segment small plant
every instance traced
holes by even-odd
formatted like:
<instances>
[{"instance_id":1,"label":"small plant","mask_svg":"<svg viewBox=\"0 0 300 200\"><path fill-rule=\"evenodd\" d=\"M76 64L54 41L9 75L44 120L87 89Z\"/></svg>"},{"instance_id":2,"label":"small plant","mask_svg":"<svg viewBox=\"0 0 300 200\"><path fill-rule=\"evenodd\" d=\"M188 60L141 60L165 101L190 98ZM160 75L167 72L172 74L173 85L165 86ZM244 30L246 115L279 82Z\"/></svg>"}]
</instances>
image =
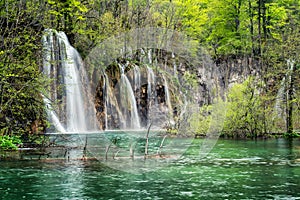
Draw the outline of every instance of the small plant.
<instances>
[{"instance_id":1,"label":"small plant","mask_svg":"<svg viewBox=\"0 0 300 200\"><path fill-rule=\"evenodd\" d=\"M0 149L5 150L16 150L18 149L18 145L22 144L22 142L19 136L0 135Z\"/></svg>"},{"instance_id":2,"label":"small plant","mask_svg":"<svg viewBox=\"0 0 300 200\"><path fill-rule=\"evenodd\" d=\"M285 133L284 132L283 137L289 139L295 138L299 138L300 136L300 134L296 132L291 132L293 133Z\"/></svg>"}]
</instances>

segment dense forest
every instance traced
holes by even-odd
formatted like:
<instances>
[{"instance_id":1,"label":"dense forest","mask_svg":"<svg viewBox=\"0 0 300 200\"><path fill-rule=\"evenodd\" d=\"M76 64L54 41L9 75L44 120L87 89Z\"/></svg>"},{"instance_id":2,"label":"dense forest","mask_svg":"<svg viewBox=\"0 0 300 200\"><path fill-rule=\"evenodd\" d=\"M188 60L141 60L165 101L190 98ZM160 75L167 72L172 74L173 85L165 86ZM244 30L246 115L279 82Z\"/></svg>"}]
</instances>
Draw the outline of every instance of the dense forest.
<instances>
[{"instance_id":1,"label":"dense forest","mask_svg":"<svg viewBox=\"0 0 300 200\"><path fill-rule=\"evenodd\" d=\"M255 61L259 73L256 77L250 76L229 88L226 98L228 102L228 108L222 134L229 136L254 137L270 135L276 133L284 133L289 137L298 136L300 127L300 61L299 57L300 41L300 0L294 0L91 0L87 1L81 0L2 0L0 4L0 134L1 140L0 144L4 147L12 147L13 143L24 142L31 142L37 139L39 134L44 132L48 123L41 94L51 81L41 73L42 61L42 49L41 38L45 29L53 29L65 32L71 43L80 53L83 58L95 47L110 36L141 27L161 27L182 32L196 41L198 45L207 49L217 66L227 63L245 59ZM278 91L283 87L285 110L278 115L274 111ZM196 133L201 133L209 121L209 117L204 117L193 123ZM205 105L202 112L206 112L210 105Z\"/></svg>"}]
</instances>

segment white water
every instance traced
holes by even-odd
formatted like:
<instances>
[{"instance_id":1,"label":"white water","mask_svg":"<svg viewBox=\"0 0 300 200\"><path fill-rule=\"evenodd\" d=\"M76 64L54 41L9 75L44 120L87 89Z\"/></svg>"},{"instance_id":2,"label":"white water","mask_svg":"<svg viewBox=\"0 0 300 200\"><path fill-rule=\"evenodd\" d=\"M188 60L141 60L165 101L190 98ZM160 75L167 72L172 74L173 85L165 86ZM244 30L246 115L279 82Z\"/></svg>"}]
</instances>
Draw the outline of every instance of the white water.
<instances>
[{"instance_id":1,"label":"white water","mask_svg":"<svg viewBox=\"0 0 300 200\"><path fill-rule=\"evenodd\" d=\"M48 30L43 38L43 43L45 52L43 73L53 79L53 85L48 88L50 93L46 95L49 99L44 100L47 107L49 118L57 131L64 133L97 131L95 124L97 118L95 112L95 107L92 100L89 96L89 90L86 86L88 82L85 73L81 58L79 54L70 44L66 36L63 32L59 32ZM113 93L115 88L111 88L109 77L104 72L103 102L104 106L105 128L107 130L117 128L132 130L141 128L141 120L139 113L140 97L142 85L142 78L140 66L134 66L132 84L130 82L127 76L124 72L124 66L120 65L121 75L119 85L119 95ZM152 120L157 127L163 127L166 119L173 123L173 114L168 85L165 77L161 77L164 79L165 103L158 106L156 86L156 77L152 69L147 66L147 103L148 113L146 126L148 126ZM59 110L55 111L49 102L58 102ZM148 50L148 61L150 64L152 61L152 51ZM144 58L146 53L141 49Z\"/></svg>"},{"instance_id":2,"label":"white water","mask_svg":"<svg viewBox=\"0 0 300 200\"><path fill-rule=\"evenodd\" d=\"M117 117L120 121L120 128L122 128L126 127L126 121L123 116L123 114L121 111L115 95L114 96L113 90L111 87L108 76L105 72L104 75L104 83L105 83L103 91L104 89L105 93L104 91L103 101L105 102L105 106L104 110L105 114L105 129L108 130L114 130L112 129L113 127L112 122L114 119L114 117ZM110 118L107 117L110 116Z\"/></svg>"},{"instance_id":3,"label":"white water","mask_svg":"<svg viewBox=\"0 0 300 200\"><path fill-rule=\"evenodd\" d=\"M125 66L119 63L120 77L118 92L114 95L114 89L109 86L109 77L104 73L104 86L103 90L104 96L103 100L105 105L104 111L105 113L105 124L106 130L111 130L115 128L119 128L128 130L141 129L141 119L139 112L140 91L142 84L142 75L139 66L133 66L131 73L128 73L132 78L131 84L125 72ZM158 103L156 87L156 77L152 68L147 66L146 74L147 92L147 97L146 101L147 109L147 114L146 118L143 118L144 128L148 127L151 123L153 128L154 127L158 128L163 127L169 124L174 124L173 113L167 81L165 77L162 77L165 94L165 99L159 105ZM141 114L145 114L141 107Z\"/></svg>"},{"instance_id":4,"label":"white water","mask_svg":"<svg viewBox=\"0 0 300 200\"><path fill-rule=\"evenodd\" d=\"M163 75L164 83L165 97L165 101L167 105L169 113L171 110L172 112L172 107L169 93L169 89L168 84L165 77Z\"/></svg>"},{"instance_id":5,"label":"white water","mask_svg":"<svg viewBox=\"0 0 300 200\"><path fill-rule=\"evenodd\" d=\"M43 97L43 99L47 109L46 109L48 116L53 124L57 131L61 133L66 133L66 130L65 129L60 122L58 117L57 116L55 112L54 112L50 102L46 97Z\"/></svg>"},{"instance_id":6,"label":"white water","mask_svg":"<svg viewBox=\"0 0 300 200\"><path fill-rule=\"evenodd\" d=\"M152 50L150 48L148 51L148 60L149 64L152 64Z\"/></svg>"},{"instance_id":7,"label":"white water","mask_svg":"<svg viewBox=\"0 0 300 200\"><path fill-rule=\"evenodd\" d=\"M108 115L109 111L108 111L110 107L110 102L109 104L110 97L107 95L111 93L110 88L110 86L109 81L107 76L108 75L104 73L104 84L103 93L106 95L103 95L104 99L103 100L105 103L105 129L110 129L110 126L108 126Z\"/></svg>"},{"instance_id":8,"label":"white water","mask_svg":"<svg viewBox=\"0 0 300 200\"><path fill-rule=\"evenodd\" d=\"M147 100L150 108L152 106L151 103L153 103L153 102L151 102L152 97L155 97L152 99L154 99L154 104L158 103L157 102L155 88L155 75L152 69L148 65L147 68L147 97L148 99ZM152 87L153 85L153 89Z\"/></svg>"},{"instance_id":9,"label":"white water","mask_svg":"<svg viewBox=\"0 0 300 200\"><path fill-rule=\"evenodd\" d=\"M55 91L49 91L55 94L50 94L54 99L52 100L56 101L57 93L57 82L60 86L64 86L64 92L58 96L63 96L60 100L65 103L65 107L63 115L66 116L64 120L59 119L54 112L50 110L50 119L58 131L65 132L86 132L90 130L95 130L97 129L93 121L97 118L94 111L93 113L94 107L93 103L89 102L88 95L89 88L84 89L83 82L87 83L81 58L79 54L70 44L65 33L48 30L43 38L43 41L46 52L45 53L44 67L43 71L48 76L52 73L57 73L58 68L61 70L63 83L58 81L56 76L52 77L56 80L53 81ZM65 121L65 130L62 129L63 126L61 121ZM51 67L51 62L55 62L55 66ZM58 58L61 60L54 59L52 58ZM86 101L85 100L83 95L85 95Z\"/></svg>"},{"instance_id":10,"label":"white water","mask_svg":"<svg viewBox=\"0 0 300 200\"><path fill-rule=\"evenodd\" d=\"M82 94L82 87L79 75L79 71L78 68L81 63L77 63L75 59L79 57L77 51L70 45L66 35L62 32L58 32L58 38L61 46L65 45L65 52L61 52L66 54L62 62L62 66L64 70L64 79L66 86L66 103L67 131L70 132L76 132L76 131L80 132L87 131L87 124L85 116L86 115L84 107L84 102ZM82 62L80 58L79 62Z\"/></svg>"},{"instance_id":11,"label":"white water","mask_svg":"<svg viewBox=\"0 0 300 200\"><path fill-rule=\"evenodd\" d=\"M276 100L275 104L274 109L275 110L278 117L286 116L285 115L284 108L286 107L285 103L287 99L286 93L285 93L287 85L291 81L291 74L294 68L294 62L290 60L287 60L288 71L287 72L285 76L281 81L280 86L280 87L277 93ZM287 81L286 78L288 79ZM288 81L288 83L286 82Z\"/></svg>"},{"instance_id":12,"label":"white water","mask_svg":"<svg viewBox=\"0 0 300 200\"><path fill-rule=\"evenodd\" d=\"M155 84L156 80L155 79L155 75L152 69L148 65L147 67L147 96L148 112L147 127L149 126L153 119L151 119L153 114L153 108L156 108L157 106L157 102Z\"/></svg>"},{"instance_id":13,"label":"white water","mask_svg":"<svg viewBox=\"0 0 300 200\"><path fill-rule=\"evenodd\" d=\"M141 75L139 67L136 65L135 65L133 69L134 71L134 91L136 91L140 89L141 85Z\"/></svg>"},{"instance_id":14,"label":"white water","mask_svg":"<svg viewBox=\"0 0 300 200\"><path fill-rule=\"evenodd\" d=\"M131 86L130 82L127 77L124 73L124 66L120 65L119 65L121 72L120 91L121 95L120 96L120 100L122 109L121 110L124 116L126 126L121 128L128 129L139 129L141 128L140 123L140 121L138 113L136 101L133 90Z\"/></svg>"},{"instance_id":15,"label":"white water","mask_svg":"<svg viewBox=\"0 0 300 200\"><path fill-rule=\"evenodd\" d=\"M164 75L163 77L164 83L165 97L165 101L167 105L168 111L170 122L171 124L175 124L174 120L173 119L173 111L170 97L168 84L166 79Z\"/></svg>"},{"instance_id":16,"label":"white water","mask_svg":"<svg viewBox=\"0 0 300 200\"><path fill-rule=\"evenodd\" d=\"M275 110L278 117L282 116L284 114L283 112L282 105L285 100L283 99L285 99L284 95L285 87L285 78L284 76L280 84L280 87L277 94L274 109Z\"/></svg>"},{"instance_id":17,"label":"white water","mask_svg":"<svg viewBox=\"0 0 300 200\"><path fill-rule=\"evenodd\" d=\"M54 56L53 49L53 35L51 30L46 30L45 33L42 38L43 48L44 52L43 59L43 72L48 78L52 78L53 74L57 74L54 72L51 76L51 66L50 62ZM52 123L55 128L58 132L65 133L66 131L52 107L50 100L43 95L43 100L46 106L46 111L49 119ZM49 97L54 96L55 100L56 98L56 92L52 94L48 93ZM54 87L53 87L56 91L56 81L54 81ZM52 88L48 87L49 92Z\"/></svg>"}]
</instances>

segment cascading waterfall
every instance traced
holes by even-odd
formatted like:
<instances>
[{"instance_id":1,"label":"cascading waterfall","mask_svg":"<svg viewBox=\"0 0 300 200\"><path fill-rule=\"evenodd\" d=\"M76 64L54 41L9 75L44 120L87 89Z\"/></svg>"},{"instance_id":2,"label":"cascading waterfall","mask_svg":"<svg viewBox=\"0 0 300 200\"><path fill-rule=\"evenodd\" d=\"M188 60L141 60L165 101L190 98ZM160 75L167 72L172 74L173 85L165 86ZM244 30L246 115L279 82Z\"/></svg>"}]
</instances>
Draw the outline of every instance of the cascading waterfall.
<instances>
[{"instance_id":1,"label":"cascading waterfall","mask_svg":"<svg viewBox=\"0 0 300 200\"><path fill-rule=\"evenodd\" d=\"M131 65L132 69L129 74L125 74L125 67L129 67L126 65L119 64L118 65L120 72L120 78L118 83L114 89L110 87L110 82L109 77L104 71L103 91L104 97L103 95L105 122L105 129L134 129L147 128L151 123L153 128L161 128L169 125L173 125L173 113L167 81L164 77L157 79L162 79L159 84L161 85L156 88L156 76L152 68L146 65L146 69L142 71L146 74L141 74L141 68L136 65ZM161 91L164 98L160 98L159 104L157 97L158 93L157 89ZM146 82L142 84L142 77ZM129 81L129 77L131 77Z\"/></svg>"},{"instance_id":2,"label":"cascading waterfall","mask_svg":"<svg viewBox=\"0 0 300 200\"><path fill-rule=\"evenodd\" d=\"M156 77L151 67L147 66L145 69L146 74L142 74L142 68L134 64L132 70L133 74L129 80L125 71L125 65L119 64L120 74L119 85L118 89L112 88L114 81L110 82L109 76L104 72L103 76L102 101L97 107L98 113L100 109L104 113L100 116L103 120L96 122L97 119L93 99L91 95L87 78L80 55L70 44L65 33L52 30L47 30L42 39L45 52L43 63L43 73L52 79L52 84L48 89L49 93L44 95L44 100L47 110L49 118L57 131L62 133L73 132L81 132L94 131L98 130L96 124L100 122L105 122L102 127L108 130L117 128L120 129L142 129L141 122L144 128L148 127L152 123L159 128L166 126L166 121L173 122L173 114L168 85L167 81L165 77ZM147 54L141 49L142 56L146 57L148 63L152 63L152 50L148 50ZM58 103L54 110L52 107L52 102ZM163 95L164 97L160 98L158 103L157 95ZM146 82L142 84L143 79L146 78Z\"/></svg>"},{"instance_id":3,"label":"cascading waterfall","mask_svg":"<svg viewBox=\"0 0 300 200\"><path fill-rule=\"evenodd\" d=\"M42 41L44 52L45 52L43 58L43 72L46 76L50 78L54 78L56 75L56 70L51 70L51 66L50 62L54 57L54 53L53 48L54 50L53 41L53 35L52 30L45 30L46 34L42 36ZM48 94L49 96L50 97L48 98L43 95L43 100L46 106L46 111L49 119L52 123L55 128L57 132L65 133L66 131L52 107L50 99L52 96L55 100L57 97L56 90L57 86L56 85L56 81L54 81L52 87L48 87L49 92L53 87L53 92Z\"/></svg>"},{"instance_id":4,"label":"cascading waterfall","mask_svg":"<svg viewBox=\"0 0 300 200\"><path fill-rule=\"evenodd\" d=\"M147 126L149 126L151 122L153 113L153 108L156 108L157 106L157 102L155 86L155 75L152 69L148 65L147 67L147 97L148 111L148 115Z\"/></svg>"},{"instance_id":5,"label":"cascading waterfall","mask_svg":"<svg viewBox=\"0 0 300 200\"><path fill-rule=\"evenodd\" d=\"M58 33L58 38L61 46L65 45L65 50L61 51L63 55L65 52L63 63L62 61L62 66L64 70L64 79L66 86L66 104L67 126L67 132L86 131L87 129L85 119L85 115L84 102L81 89L81 85L78 68L80 64L76 62L76 58L79 56L76 50L70 45L66 35L62 32Z\"/></svg>"},{"instance_id":6,"label":"cascading waterfall","mask_svg":"<svg viewBox=\"0 0 300 200\"><path fill-rule=\"evenodd\" d=\"M112 124L113 119L115 119L115 118L119 120L120 124L119 128L123 128L127 126L126 125L125 121L123 114L120 109L116 97L113 92L113 89L111 88L109 78L107 74L105 72L104 75L104 81L103 94L104 94L103 98L105 115L105 128L106 130L110 130L114 128L114 127ZM107 117L110 116L110 118Z\"/></svg>"},{"instance_id":7,"label":"cascading waterfall","mask_svg":"<svg viewBox=\"0 0 300 200\"><path fill-rule=\"evenodd\" d=\"M290 60L287 60L288 70L285 76L281 81L280 86L280 87L277 93L276 100L275 104L274 109L275 110L278 117L285 115L284 111L283 113L284 107L287 106L282 104L285 102L286 102L286 96L285 91L287 83L286 84L287 80L289 83L291 80L291 72L293 71L294 67L294 62Z\"/></svg>"},{"instance_id":8,"label":"cascading waterfall","mask_svg":"<svg viewBox=\"0 0 300 200\"><path fill-rule=\"evenodd\" d=\"M134 73L134 90L137 102L137 108L139 111L140 100L140 96L141 80L141 75L140 68L136 65L135 64L133 69Z\"/></svg>"},{"instance_id":9,"label":"cascading waterfall","mask_svg":"<svg viewBox=\"0 0 300 200\"><path fill-rule=\"evenodd\" d=\"M157 102L155 88L155 75L152 69L148 65L147 67L147 73L148 71L147 78L147 92L148 92L147 96L147 100L150 107L154 104L157 104ZM153 97L153 102L152 100Z\"/></svg>"},{"instance_id":10,"label":"cascading waterfall","mask_svg":"<svg viewBox=\"0 0 300 200\"><path fill-rule=\"evenodd\" d=\"M45 105L46 105L46 109L48 116L53 124L57 131L61 133L65 133L66 131L65 129L60 122L59 119L56 114L53 110L52 105L51 107L51 102L45 97L43 97Z\"/></svg>"},{"instance_id":11,"label":"cascading waterfall","mask_svg":"<svg viewBox=\"0 0 300 200\"><path fill-rule=\"evenodd\" d=\"M109 98L108 94L110 94L110 88L109 81L107 76L108 75L104 73L104 80L103 95L104 93L103 97L103 101L105 102L104 112L105 110L105 129L110 129L110 126L108 126L108 115L109 111L108 111L110 107Z\"/></svg>"},{"instance_id":12,"label":"cascading waterfall","mask_svg":"<svg viewBox=\"0 0 300 200\"><path fill-rule=\"evenodd\" d=\"M165 97L165 101L167 105L167 109L168 109L167 111L169 115L170 122L173 126L174 122L173 117L173 111L170 97L168 84L166 79L164 75L163 76L164 83Z\"/></svg>"},{"instance_id":13,"label":"cascading waterfall","mask_svg":"<svg viewBox=\"0 0 300 200\"><path fill-rule=\"evenodd\" d=\"M65 121L65 131L56 123L56 129L62 132L84 132L97 129L95 121L96 117L94 110L94 106L88 98L88 88L84 89L84 84L86 77L80 55L70 44L65 33L48 30L43 38L43 42L45 47L45 56L43 73L44 72L46 76L52 73L57 73L58 69L62 72L62 81L57 79L53 81L56 84L64 85L64 93L58 95L58 90L52 91L57 94L49 95L55 97L54 101L60 100L65 103L64 115L66 119L59 119L58 121ZM55 51L57 55L54 57L59 59L55 59L51 56ZM61 99L55 99L59 96L62 96ZM52 66L54 61L56 66ZM86 96L86 99L82 96Z\"/></svg>"},{"instance_id":14,"label":"cascading waterfall","mask_svg":"<svg viewBox=\"0 0 300 200\"><path fill-rule=\"evenodd\" d=\"M173 65L173 69L174 77L177 77L178 79L177 72L177 66L175 60L175 55L176 54L172 53Z\"/></svg>"},{"instance_id":15,"label":"cascading waterfall","mask_svg":"<svg viewBox=\"0 0 300 200\"><path fill-rule=\"evenodd\" d=\"M152 64L152 50L150 48L148 51L148 60L149 64Z\"/></svg>"},{"instance_id":16,"label":"cascading waterfall","mask_svg":"<svg viewBox=\"0 0 300 200\"><path fill-rule=\"evenodd\" d=\"M121 105L122 109L121 110L124 115L124 118L126 126L121 128L128 129L139 129L141 128L140 123L136 101L133 90L131 86L130 82L127 77L124 73L124 66L120 64L119 65L121 73L120 86L120 93L121 93L120 97Z\"/></svg>"},{"instance_id":17,"label":"cascading waterfall","mask_svg":"<svg viewBox=\"0 0 300 200\"><path fill-rule=\"evenodd\" d=\"M283 113L282 112L282 103L284 102L284 98L285 94L284 96L285 84L285 77L283 77L282 81L281 79L280 87L277 93L276 100L275 104L274 109L276 112L277 116L281 117Z\"/></svg>"},{"instance_id":18,"label":"cascading waterfall","mask_svg":"<svg viewBox=\"0 0 300 200\"><path fill-rule=\"evenodd\" d=\"M134 71L134 91L136 91L140 89L141 85L141 75L139 67L136 65L135 65L133 69Z\"/></svg>"}]
</instances>

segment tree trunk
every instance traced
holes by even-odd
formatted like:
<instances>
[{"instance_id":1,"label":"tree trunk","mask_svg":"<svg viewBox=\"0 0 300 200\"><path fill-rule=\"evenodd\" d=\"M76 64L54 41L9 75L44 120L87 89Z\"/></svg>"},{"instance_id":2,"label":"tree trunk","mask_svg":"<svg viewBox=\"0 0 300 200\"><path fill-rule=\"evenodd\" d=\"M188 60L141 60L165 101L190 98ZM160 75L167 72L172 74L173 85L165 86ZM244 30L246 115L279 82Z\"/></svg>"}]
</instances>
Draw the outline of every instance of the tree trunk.
<instances>
[{"instance_id":1,"label":"tree trunk","mask_svg":"<svg viewBox=\"0 0 300 200\"><path fill-rule=\"evenodd\" d=\"M264 42L266 42L267 38L267 33L268 35L267 30L267 24L266 13L266 9L265 0L261 0L262 2L261 1L262 5L261 4L262 12L262 20L263 36Z\"/></svg>"},{"instance_id":2,"label":"tree trunk","mask_svg":"<svg viewBox=\"0 0 300 200\"><path fill-rule=\"evenodd\" d=\"M248 0L249 6L248 4L249 8L249 13L250 23L250 27L251 43L252 43L251 45L252 47L251 46L252 50L252 57L253 57L255 53L254 40L254 34L253 19L254 17L252 7L251 0Z\"/></svg>"},{"instance_id":3,"label":"tree trunk","mask_svg":"<svg viewBox=\"0 0 300 200\"><path fill-rule=\"evenodd\" d=\"M258 41L259 39L258 44L258 55L261 56L261 4L262 0L258 0L258 16L257 18L258 22L258 26L257 24L258 28Z\"/></svg>"}]
</instances>

